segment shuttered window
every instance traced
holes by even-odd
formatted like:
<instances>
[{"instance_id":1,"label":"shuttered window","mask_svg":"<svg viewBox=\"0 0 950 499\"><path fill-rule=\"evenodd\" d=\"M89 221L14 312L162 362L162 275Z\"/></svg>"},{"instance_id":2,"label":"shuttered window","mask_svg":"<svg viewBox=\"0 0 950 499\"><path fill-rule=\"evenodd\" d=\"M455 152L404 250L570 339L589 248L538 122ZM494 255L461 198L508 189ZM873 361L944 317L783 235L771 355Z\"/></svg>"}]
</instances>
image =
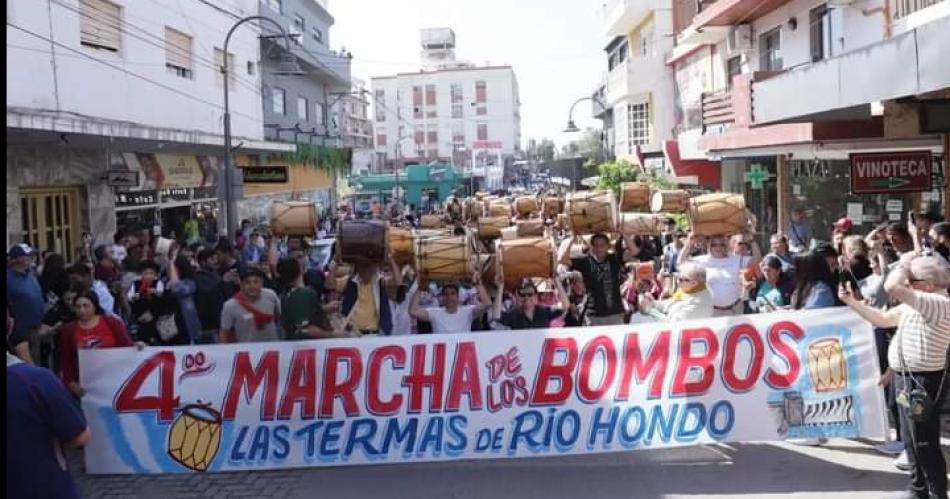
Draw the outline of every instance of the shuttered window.
<instances>
[{"instance_id":1,"label":"shuttered window","mask_svg":"<svg viewBox=\"0 0 950 499\"><path fill-rule=\"evenodd\" d=\"M172 72L177 75L184 78L192 78L192 38L187 35L169 27L165 27L165 34L166 67Z\"/></svg>"},{"instance_id":2,"label":"shuttered window","mask_svg":"<svg viewBox=\"0 0 950 499\"><path fill-rule=\"evenodd\" d=\"M97 49L119 52L121 45L121 10L119 6L105 0L80 0L80 43L85 46Z\"/></svg>"}]
</instances>

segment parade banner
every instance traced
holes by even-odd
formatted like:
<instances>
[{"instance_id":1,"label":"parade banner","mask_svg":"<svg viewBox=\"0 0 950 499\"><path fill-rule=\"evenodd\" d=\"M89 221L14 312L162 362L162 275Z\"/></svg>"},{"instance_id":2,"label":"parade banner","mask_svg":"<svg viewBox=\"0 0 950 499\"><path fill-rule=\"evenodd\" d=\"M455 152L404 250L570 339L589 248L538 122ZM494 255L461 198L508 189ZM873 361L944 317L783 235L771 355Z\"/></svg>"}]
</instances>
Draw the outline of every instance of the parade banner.
<instances>
[{"instance_id":1,"label":"parade banner","mask_svg":"<svg viewBox=\"0 0 950 499\"><path fill-rule=\"evenodd\" d=\"M771 441L789 438L838 437L883 438L886 423L877 353L871 327L847 308L801 311L680 322L582 328L356 338L313 341L91 350L80 351L82 403L93 437L85 453L88 473L179 473L546 456L639 450L734 441Z\"/></svg>"}]
</instances>

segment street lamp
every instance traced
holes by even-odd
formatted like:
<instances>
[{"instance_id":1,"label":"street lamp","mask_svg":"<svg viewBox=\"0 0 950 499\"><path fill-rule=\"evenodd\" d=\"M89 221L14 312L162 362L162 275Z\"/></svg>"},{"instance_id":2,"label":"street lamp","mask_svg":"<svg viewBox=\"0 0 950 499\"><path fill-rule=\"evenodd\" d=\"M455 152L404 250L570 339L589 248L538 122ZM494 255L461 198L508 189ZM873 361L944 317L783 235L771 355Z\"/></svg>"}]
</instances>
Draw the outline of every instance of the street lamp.
<instances>
[{"instance_id":1,"label":"street lamp","mask_svg":"<svg viewBox=\"0 0 950 499\"><path fill-rule=\"evenodd\" d=\"M223 76L224 100L224 110L225 180L226 227L228 237L234 237L237 230L237 216L235 203L234 184L236 173L232 162L231 133L231 122L229 108L229 82L228 47L231 37L238 27L246 22L255 20L266 21L277 27L280 32L280 37L284 39L286 52L282 54L277 69L273 74L278 76L289 75L305 75L298 64L296 58L291 52L290 37L286 32L283 26L272 19L264 16L248 16L236 22L227 33L223 50L223 62L221 70Z\"/></svg>"},{"instance_id":2,"label":"street lamp","mask_svg":"<svg viewBox=\"0 0 950 499\"><path fill-rule=\"evenodd\" d=\"M580 131L573 120L573 112L576 105L581 102L588 100L592 101L597 104L601 105L602 108L606 109L606 104L601 100L595 97L590 96L586 96L579 99L572 104L569 111L569 115L568 122L566 127L563 131L566 133L575 133Z\"/></svg>"}]
</instances>

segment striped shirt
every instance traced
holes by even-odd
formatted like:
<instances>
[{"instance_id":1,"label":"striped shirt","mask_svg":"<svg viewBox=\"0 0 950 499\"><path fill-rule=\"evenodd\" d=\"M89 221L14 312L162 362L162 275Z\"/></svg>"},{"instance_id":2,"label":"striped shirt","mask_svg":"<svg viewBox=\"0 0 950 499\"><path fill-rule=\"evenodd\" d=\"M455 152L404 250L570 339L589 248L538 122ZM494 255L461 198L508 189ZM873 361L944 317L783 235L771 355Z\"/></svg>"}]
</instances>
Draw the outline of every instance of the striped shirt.
<instances>
[{"instance_id":1,"label":"striped shirt","mask_svg":"<svg viewBox=\"0 0 950 499\"><path fill-rule=\"evenodd\" d=\"M898 306L896 310L902 313L895 336L889 345L888 354L888 362L896 370L908 370L914 372L941 371L946 367L947 351L950 340L950 298L946 295L915 291L912 300ZM906 362L906 367L902 367L901 354Z\"/></svg>"}]
</instances>

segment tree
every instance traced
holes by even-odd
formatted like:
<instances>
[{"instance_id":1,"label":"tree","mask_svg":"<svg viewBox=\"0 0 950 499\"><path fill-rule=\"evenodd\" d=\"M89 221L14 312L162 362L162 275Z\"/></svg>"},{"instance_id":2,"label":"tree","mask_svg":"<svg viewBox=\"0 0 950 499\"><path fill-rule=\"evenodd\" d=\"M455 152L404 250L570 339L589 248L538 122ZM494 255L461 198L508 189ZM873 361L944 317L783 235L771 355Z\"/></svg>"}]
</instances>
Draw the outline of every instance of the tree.
<instances>
[{"instance_id":1,"label":"tree","mask_svg":"<svg viewBox=\"0 0 950 499\"><path fill-rule=\"evenodd\" d=\"M629 182L637 180L640 172L637 167L625 160L619 160L601 163L598 167L599 181L598 188L604 190L613 190L616 195L620 196L620 187L622 183Z\"/></svg>"},{"instance_id":2,"label":"tree","mask_svg":"<svg viewBox=\"0 0 950 499\"><path fill-rule=\"evenodd\" d=\"M529 160L540 162L547 161L551 161L555 158L556 148L555 144L552 139L544 138L539 142L534 139L529 140L527 153Z\"/></svg>"},{"instance_id":3,"label":"tree","mask_svg":"<svg viewBox=\"0 0 950 499\"><path fill-rule=\"evenodd\" d=\"M562 147L562 152L567 155L584 157L594 159L599 162L603 160L603 155L602 134L600 130L588 127L584 130L579 138Z\"/></svg>"}]
</instances>

